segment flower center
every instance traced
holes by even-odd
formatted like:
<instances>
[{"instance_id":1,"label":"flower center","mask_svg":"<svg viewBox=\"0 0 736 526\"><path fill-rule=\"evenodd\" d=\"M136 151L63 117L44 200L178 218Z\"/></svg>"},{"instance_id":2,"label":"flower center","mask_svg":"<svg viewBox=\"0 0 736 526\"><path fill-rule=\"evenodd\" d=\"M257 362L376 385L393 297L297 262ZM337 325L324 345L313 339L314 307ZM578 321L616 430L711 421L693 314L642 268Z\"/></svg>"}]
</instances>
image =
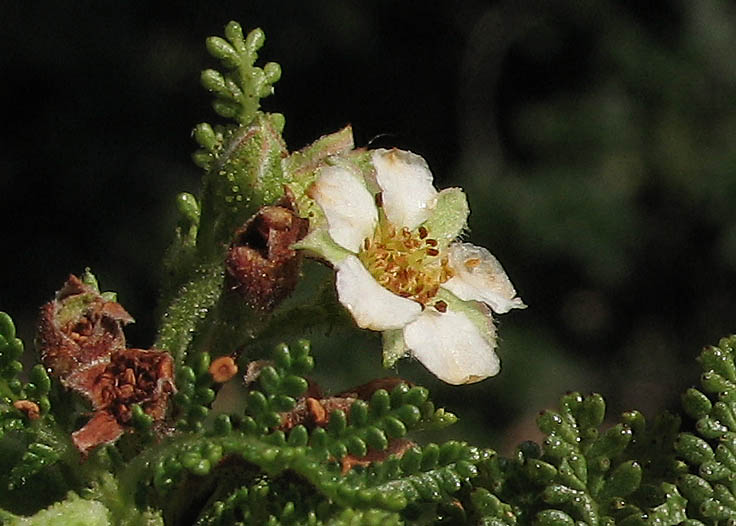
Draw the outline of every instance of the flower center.
<instances>
[{"instance_id":1,"label":"flower center","mask_svg":"<svg viewBox=\"0 0 736 526\"><path fill-rule=\"evenodd\" d=\"M398 295L418 302L425 306L435 297L441 284L450 279L453 275L446 255L442 254L438 241L430 238L427 229L421 226L413 232L405 227L399 229L382 216L372 237L365 239L358 256L365 267L379 284ZM438 309L443 307L443 302L438 302Z\"/></svg>"}]
</instances>

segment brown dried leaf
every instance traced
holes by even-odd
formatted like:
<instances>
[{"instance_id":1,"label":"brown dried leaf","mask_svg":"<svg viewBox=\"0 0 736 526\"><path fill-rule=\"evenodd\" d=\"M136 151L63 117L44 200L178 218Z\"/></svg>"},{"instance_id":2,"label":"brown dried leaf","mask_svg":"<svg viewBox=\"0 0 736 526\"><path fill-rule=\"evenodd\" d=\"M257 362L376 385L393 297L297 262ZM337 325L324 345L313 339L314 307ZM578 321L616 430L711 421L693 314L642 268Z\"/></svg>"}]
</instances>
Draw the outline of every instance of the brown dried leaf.
<instances>
[{"instance_id":1,"label":"brown dried leaf","mask_svg":"<svg viewBox=\"0 0 736 526\"><path fill-rule=\"evenodd\" d=\"M406 451L415 445L413 441L397 438L390 441L387 449L383 451L378 451L371 448L366 455L360 457L349 454L344 457L340 460L342 474L344 475L350 471L354 466L364 467L368 466L372 463L385 461L389 456L395 455L401 458Z\"/></svg>"},{"instance_id":2,"label":"brown dried leaf","mask_svg":"<svg viewBox=\"0 0 736 526\"><path fill-rule=\"evenodd\" d=\"M24 413L29 420L36 420L40 418L40 410L39 406L35 403L29 400L17 400L12 404L15 408Z\"/></svg>"},{"instance_id":3,"label":"brown dried leaf","mask_svg":"<svg viewBox=\"0 0 736 526\"><path fill-rule=\"evenodd\" d=\"M411 383L399 377L386 377L369 382L342 392L334 396L323 397L320 386L310 381L308 390L297 402L294 408L290 411L281 413L282 421L279 429L287 431L298 425L304 425L308 427L324 427L329 423L330 415L334 410L342 410L349 416L351 406L358 399L368 401L376 390L383 389L390 391L398 385L404 383L411 386ZM256 379L262 367L272 362L266 362L257 361L248 363L248 374L252 375L251 382Z\"/></svg>"},{"instance_id":4,"label":"brown dried leaf","mask_svg":"<svg viewBox=\"0 0 736 526\"><path fill-rule=\"evenodd\" d=\"M413 383L399 377L386 377L382 378L379 378L347 390L337 395L339 397L351 397L358 398L362 400L370 400L371 396L378 390L383 389L390 392L397 386L403 383L411 387Z\"/></svg>"}]
</instances>

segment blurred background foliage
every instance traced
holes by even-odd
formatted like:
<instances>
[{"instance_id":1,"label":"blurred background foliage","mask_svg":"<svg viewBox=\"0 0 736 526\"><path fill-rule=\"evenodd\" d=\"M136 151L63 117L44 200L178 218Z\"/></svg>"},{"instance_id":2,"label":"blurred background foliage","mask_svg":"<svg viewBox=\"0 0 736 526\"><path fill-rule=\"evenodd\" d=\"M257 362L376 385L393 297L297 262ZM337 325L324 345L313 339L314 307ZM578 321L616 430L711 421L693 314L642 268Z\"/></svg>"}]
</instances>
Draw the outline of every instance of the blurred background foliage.
<instances>
[{"instance_id":1,"label":"blurred background foliage","mask_svg":"<svg viewBox=\"0 0 736 526\"><path fill-rule=\"evenodd\" d=\"M175 223L173 198L179 191L197 191L200 174L188 158L195 146L188 133L196 122L214 119L207 93L198 86L199 71L214 64L204 51L204 37L219 33L229 19L266 30L267 42L261 57L281 63L284 74L266 108L287 115L285 137L292 150L352 122L358 145L404 147L426 157L440 187L463 185L471 202L470 238L499 257L529 309L500 317L502 374L472 387L445 387L415 364L401 363L397 373L431 388L438 403L459 414L462 423L449 433L506 451L519 440L535 436L531 425L539 409L552 405L565 390L598 391L608 398L611 414L636 407L648 414L679 404L679 392L697 379L693 360L700 347L736 330L736 5L719 0L653 2L619 1L476 2L234 1L171 3L9 0L0 4L0 62L3 123L0 162L0 307L13 315L30 348L37 309L71 274L92 266L105 289L115 290L138 322L127 331L131 344L147 348L153 338L159 264ZM319 375L334 390L383 374L375 335L356 337L336 331L315 335Z\"/></svg>"}]
</instances>

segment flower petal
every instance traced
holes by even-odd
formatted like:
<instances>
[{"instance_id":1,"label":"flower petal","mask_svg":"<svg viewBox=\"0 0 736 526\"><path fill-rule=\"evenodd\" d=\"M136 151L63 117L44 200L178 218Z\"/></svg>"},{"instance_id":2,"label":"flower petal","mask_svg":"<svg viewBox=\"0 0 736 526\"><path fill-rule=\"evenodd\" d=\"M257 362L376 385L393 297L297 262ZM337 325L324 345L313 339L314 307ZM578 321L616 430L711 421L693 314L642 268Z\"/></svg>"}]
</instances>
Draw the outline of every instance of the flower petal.
<instances>
[{"instance_id":1,"label":"flower petal","mask_svg":"<svg viewBox=\"0 0 736 526\"><path fill-rule=\"evenodd\" d=\"M437 191L433 185L433 178L425 159L411 152L394 149L390 150L380 149L374 151L372 155L373 164L376 170L376 181L382 192L383 207L387 217L394 225L407 227L412 229L418 226L428 218L437 201Z\"/></svg>"},{"instance_id":2,"label":"flower petal","mask_svg":"<svg viewBox=\"0 0 736 526\"><path fill-rule=\"evenodd\" d=\"M380 331L392 329L400 329L417 318L421 312L421 307L419 303L399 296L382 287L370 274L357 257L350 255L337 264L336 286L339 300L351 313L359 327Z\"/></svg>"},{"instance_id":3,"label":"flower petal","mask_svg":"<svg viewBox=\"0 0 736 526\"><path fill-rule=\"evenodd\" d=\"M485 248L466 243L453 243L449 248L449 264L454 273L453 277L441 286L447 289L464 301L472 300L484 302L496 313L505 313L514 308L525 308L526 306L520 298L516 297L516 292L513 286L498 260Z\"/></svg>"},{"instance_id":4,"label":"flower petal","mask_svg":"<svg viewBox=\"0 0 736 526\"><path fill-rule=\"evenodd\" d=\"M310 189L309 194L321 207L327 219L329 235L341 246L357 254L363 240L373 234L378 218L373 196L359 179L344 168L336 166L329 166L322 169L316 182Z\"/></svg>"},{"instance_id":5,"label":"flower petal","mask_svg":"<svg viewBox=\"0 0 736 526\"><path fill-rule=\"evenodd\" d=\"M472 321L464 314L450 310L440 313L431 309L426 309L417 320L406 326L404 330L404 339L411 352L428 370L447 383L457 385L477 382L498 373L500 369L500 362L494 351L495 339L489 342L485 339Z\"/></svg>"}]
</instances>

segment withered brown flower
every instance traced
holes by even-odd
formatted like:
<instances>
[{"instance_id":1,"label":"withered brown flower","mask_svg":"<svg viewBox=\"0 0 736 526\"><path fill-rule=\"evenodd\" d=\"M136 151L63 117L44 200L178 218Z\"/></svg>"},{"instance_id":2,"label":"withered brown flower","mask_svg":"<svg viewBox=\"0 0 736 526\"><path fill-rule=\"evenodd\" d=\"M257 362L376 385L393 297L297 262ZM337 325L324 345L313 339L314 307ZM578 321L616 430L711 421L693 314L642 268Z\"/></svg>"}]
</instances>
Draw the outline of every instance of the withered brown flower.
<instances>
[{"instance_id":1,"label":"withered brown flower","mask_svg":"<svg viewBox=\"0 0 736 526\"><path fill-rule=\"evenodd\" d=\"M300 253L290 247L305 236L308 230L308 221L294 213L291 195L287 195L278 205L264 206L239 229L235 233L234 241L228 249L226 264L234 289L238 290L249 305L262 310L270 310L293 291L298 280L302 257Z\"/></svg>"},{"instance_id":2,"label":"withered brown flower","mask_svg":"<svg viewBox=\"0 0 736 526\"><path fill-rule=\"evenodd\" d=\"M341 410L349 417L352 406L356 400L370 400L371 396L379 389L391 390L401 383L412 384L399 377L384 377L355 387L333 396L323 396L321 390L318 385L311 383L307 392L298 399L293 410L281 413L281 423L278 429L287 431L299 425L303 425L309 428L327 427L332 413L337 410ZM382 462L392 455L400 457L409 449L416 444L412 441L400 438L391 438L385 450L368 449L365 455L359 456L348 454L339 459L342 473L345 474L356 466L364 467L376 462Z\"/></svg>"},{"instance_id":3,"label":"withered brown flower","mask_svg":"<svg viewBox=\"0 0 736 526\"><path fill-rule=\"evenodd\" d=\"M105 362L113 351L126 348L122 326L135 321L119 303L107 300L96 290L83 282L76 276L70 275L66 283L56 294L55 298L41 308L38 336L42 360L45 366L66 385L75 375L84 374L87 368L92 367L99 361Z\"/></svg>"},{"instance_id":4,"label":"withered brown flower","mask_svg":"<svg viewBox=\"0 0 736 526\"><path fill-rule=\"evenodd\" d=\"M76 384L72 388L85 395L92 403L95 412L91 420L83 427L71 435L73 441L82 454L99 444L113 442L118 439L131 423L131 406L136 403L155 421L161 421L165 417L169 396L174 391L173 374L173 360L167 352L154 350L124 349L115 352L110 356L110 360L96 376L88 375L84 384Z\"/></svg>"},{"instance_id":5,"label":"withered brown flower","mask_svg":"<svg viewBox=\"0 0 736 526\"><path fill-rule=\"evenodd\" d=\"M115 442L131 424L131 405L138 404L155 422L164 419L170 394L174 391L172 358L167 352L155 350L127 349L122 325L134 320L119 303L105 299L97 290L72 275L52 301L42 307L38 338L44 366L67 388L82 395L91 403L94 413L86 425L72 434L73 443L84 454L97 445Z\"/></svg>"}]
</instances>

